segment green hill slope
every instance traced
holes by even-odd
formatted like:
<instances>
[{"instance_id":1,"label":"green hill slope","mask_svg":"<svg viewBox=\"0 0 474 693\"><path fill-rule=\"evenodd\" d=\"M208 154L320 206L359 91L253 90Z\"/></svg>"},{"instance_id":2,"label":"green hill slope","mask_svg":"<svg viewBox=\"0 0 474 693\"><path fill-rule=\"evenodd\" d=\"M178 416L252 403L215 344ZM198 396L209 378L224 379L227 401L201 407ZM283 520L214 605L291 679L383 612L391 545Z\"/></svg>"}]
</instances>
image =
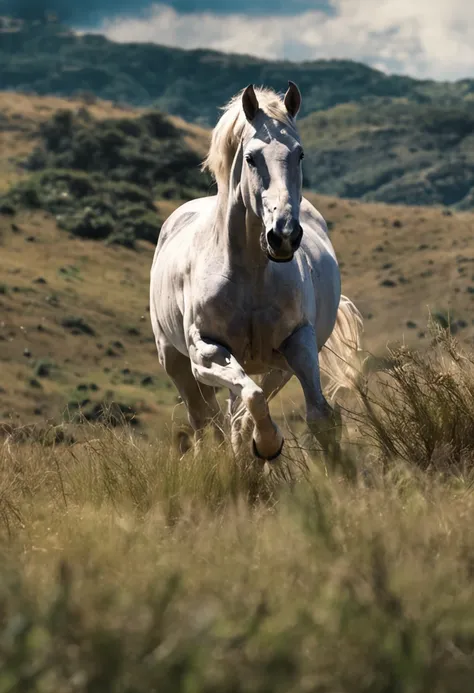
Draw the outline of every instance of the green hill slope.
<instances>
[{"instance_id":1,"label":"green hill slope","mask_svg":"<svg viewBox=\"0 0 474 693\"><path fill-rule=\"evenodd\" d=\"M467 80L454 84L419 81L403 76L390 76L361 64L349 61L335 60L298 63L263 60L247 56L231 55L205 50L187 51L150 44L118 44L98 35L79 36L55 23L18 23L12 26L5 20L0 32L0 88L33 91L39 94L69 95L86 90L102 98L142 105L153 104L166 111L192 121L211 126L216 121L217 108L248 83L264 84L279 89L285 88L288 79L296 80L304 94L303 115L340 104L372 97L405 97L417 102L448 102L471 97L474 91L474 81Z\"/></svg>"},{"instance_id":2,"label":"green hill slope","mask_svg":"<svg viewBox=\"0 0 474 693\"><path fill-rule=\"evenodd\" d=\"M453 106L411 103L406 100L378 100L376 104L366 105L358 104L342 105L328 111L311 114L299 124L306 150L305 167L306 184L319 192L364 200L417 205L454 205L464 210L474 207L474 104L466 102Z\"/></svg>"},{"instance_id":3,"label":"green hill slope","mask_svg":"<svg viewBox=\"0 0 474 693\"><path fill-rule=\"evenodd\" d=\"M87 102L100 97L119 103L156 107L194 123L212 126L217 119L218 107L249 82L284 89L288 79L296 80L304 94L300 127L307 154L305 161L305 182L307 187L324 194L392 203L456 206L461 209L474 208L474 80L465 80L455 83L440 83L388 75L352 61L321 61L298 63L267 61L247 56L229 55L206 50L188 51L149 44L116 44L99 35L78 36L56 23L23 23L0 19L0 89L70 96L87 93Z\"/></svg>"}]
</instances>

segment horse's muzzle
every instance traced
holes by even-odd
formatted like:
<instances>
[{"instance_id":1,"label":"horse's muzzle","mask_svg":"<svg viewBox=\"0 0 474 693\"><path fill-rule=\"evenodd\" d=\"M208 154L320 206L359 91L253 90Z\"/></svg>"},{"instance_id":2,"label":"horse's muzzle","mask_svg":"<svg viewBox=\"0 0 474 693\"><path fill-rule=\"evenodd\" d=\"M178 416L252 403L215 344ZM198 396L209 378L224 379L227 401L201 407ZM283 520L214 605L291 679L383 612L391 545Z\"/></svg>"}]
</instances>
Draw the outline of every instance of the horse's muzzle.
<instances>
[{"instance_id":1,"label":"horse's muzzle","mask_svg":"<svg viewBox=\"0 0 474 693\"><path fill-rule=\"evenodd\" d=\"M296 219L281 231L273 229L267 232L266 237L268 248L268 255L271 260L278 262L286 262L291 260L294 254L301 244L303 233L303 229Z\"/></svg>"}]
</instances>

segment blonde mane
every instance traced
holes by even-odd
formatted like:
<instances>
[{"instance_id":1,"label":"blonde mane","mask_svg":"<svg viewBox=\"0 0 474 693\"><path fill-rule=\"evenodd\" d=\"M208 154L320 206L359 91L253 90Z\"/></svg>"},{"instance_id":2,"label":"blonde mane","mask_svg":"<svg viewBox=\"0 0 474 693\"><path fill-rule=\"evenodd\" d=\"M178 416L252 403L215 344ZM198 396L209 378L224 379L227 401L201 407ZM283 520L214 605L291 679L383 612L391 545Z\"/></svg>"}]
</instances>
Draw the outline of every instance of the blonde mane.
<instances>
[{"instance_id":1,"label":"blonde mane","mask_svg":"<svg viewBox=\"0 0 474 693\"><path fill-rule=\"evenodd\" d=\"M220 188L228 186L229 178L233 161L241 140L250 125L247 120L242 107L242 90L229 101L227 105L222 108L224 112L213 130L209 151L201 169L207 170L212 174ZM293 121L287 111L283 102L283 98L274 91L266 88L255 88L255 93L261 110L271 118L294 127Z\"/></svg>"}]
</instances>

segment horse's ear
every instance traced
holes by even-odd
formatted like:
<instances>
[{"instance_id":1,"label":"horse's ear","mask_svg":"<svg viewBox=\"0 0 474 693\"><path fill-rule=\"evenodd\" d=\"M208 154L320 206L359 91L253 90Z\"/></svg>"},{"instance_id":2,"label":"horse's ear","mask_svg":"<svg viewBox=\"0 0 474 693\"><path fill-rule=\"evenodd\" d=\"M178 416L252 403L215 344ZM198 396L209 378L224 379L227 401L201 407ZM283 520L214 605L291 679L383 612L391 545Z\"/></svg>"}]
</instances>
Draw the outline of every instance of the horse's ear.
<instances>
[{"instance_id":1,"label":"horse's ear","mask_svg":"<svg viewBox=\"0 0 474 693\"><path fill-rule=\"evenodd\" d=\"M288 89L284 98L284 104L288 113L292 118L296 117L299 111L301 106L302 100L301 94L296 84L289 80L289 85Z\"/></svg>"},{"instance_id":2,"label":"horse's ear","mask_svg":"<svg viewBox=\"0 0 474 693\"><path fill-rule=\"evenodd\" d=\"M242 104L244 112L248 121L251 122L253 121L256 115L259 108L259 105L257 97L255 93L254 87L251 83L243 92L242 99Z\"/></svg>"}]
</instances>

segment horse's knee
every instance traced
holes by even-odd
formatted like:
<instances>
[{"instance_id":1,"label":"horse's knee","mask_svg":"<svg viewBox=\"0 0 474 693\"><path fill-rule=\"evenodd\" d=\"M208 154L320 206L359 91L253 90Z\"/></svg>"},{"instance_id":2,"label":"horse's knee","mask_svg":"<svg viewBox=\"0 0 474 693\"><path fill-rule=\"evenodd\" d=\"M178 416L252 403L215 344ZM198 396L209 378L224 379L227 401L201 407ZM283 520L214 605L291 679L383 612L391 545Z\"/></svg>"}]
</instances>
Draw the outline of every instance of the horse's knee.
<instances>
[{"instance_id":1,"label":"horse's knee","mask_svg":"<svg viewBox=\"0 0 474 693\"><path fill-rule=\"evenodd\" d=\"M191 369L195 380L203 384L211 386L222 385L222 378L223 374L222 367L220 362L223 361L217 347L213 357L210 352L208 353L204 353L194 350L191 355Z\"/></svg>"},{"instance_id":2,"label":"horse's knee","mask_svg":"<svg viewBox=\"0 0 474 693\"><path fill-rule=\"evenodd\" d=\"M189 354L194 367L208 369L215 363L224 363L226 356L228 357L229 353L225 348L218 344L202 339L198 331L195 328L191 330L189 349Z\"/></svg>"},{"instance_id":3,"label":"horse's knee","mask_svg":"<svg viewBox=\"0 0 474 693\"><path fill-rule=\"evenodd\" d=\"M269 412L267 400L262 389L252 382L252 385L247 385L242 391L242 399L246 407L256 422L267 416Z\"/></svg>"}]
</instances>

